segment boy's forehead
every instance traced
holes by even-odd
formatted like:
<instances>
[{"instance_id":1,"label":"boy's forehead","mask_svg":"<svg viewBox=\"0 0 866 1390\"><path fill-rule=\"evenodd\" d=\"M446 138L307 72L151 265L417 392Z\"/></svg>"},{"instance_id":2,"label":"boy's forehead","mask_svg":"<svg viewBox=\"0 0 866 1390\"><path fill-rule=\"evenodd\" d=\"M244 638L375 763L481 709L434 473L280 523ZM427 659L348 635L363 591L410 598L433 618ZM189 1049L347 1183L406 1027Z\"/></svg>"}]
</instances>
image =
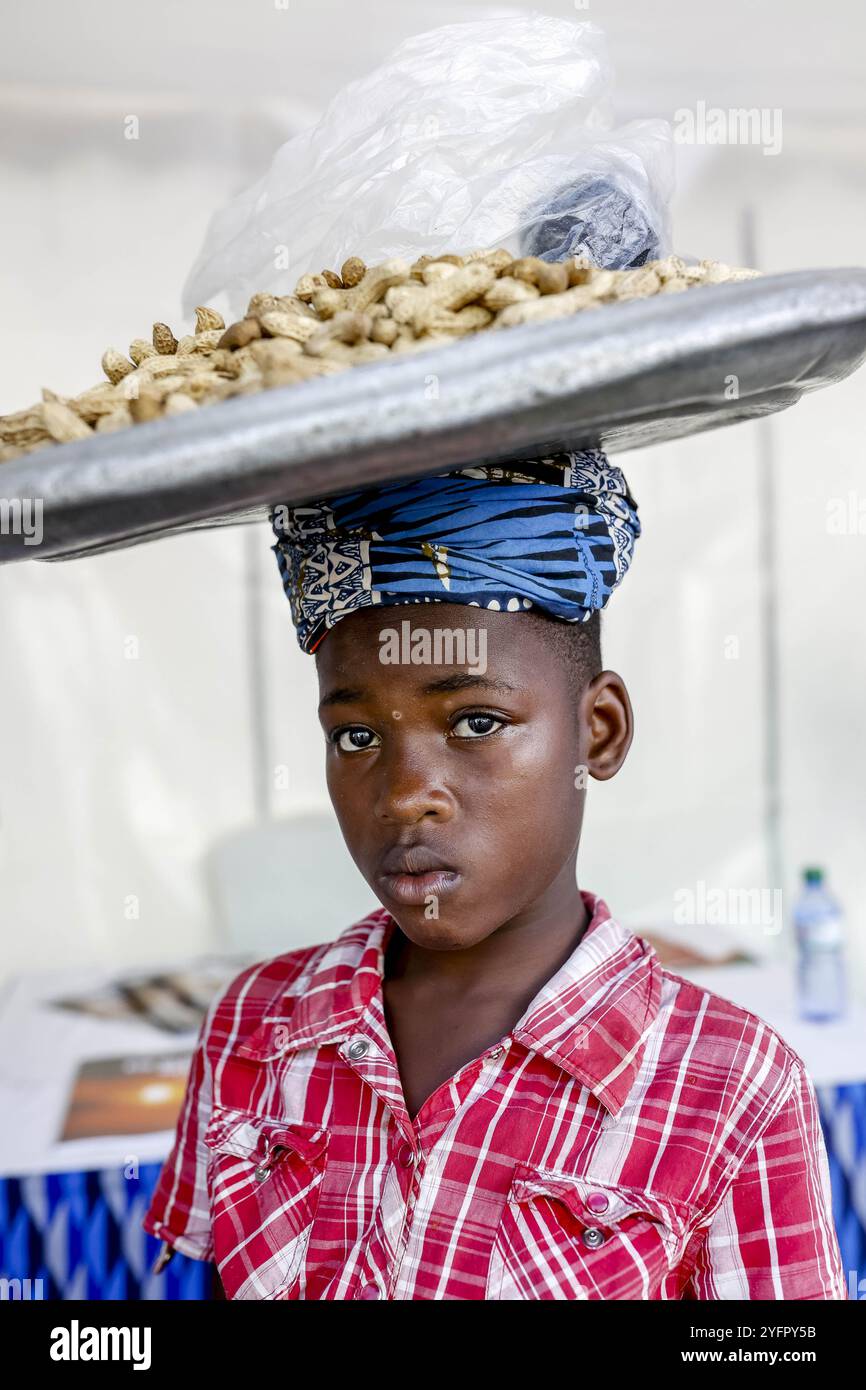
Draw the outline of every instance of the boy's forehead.
<instances>
[{"instance_id":1,"label":"boy's forehead","mask_svg":"<svg viewBox=\"0 0 866 1390\"><path fill-rule=\"evenodd\" d=\"M406 681L420 688L461 672L525 688L550 656L550 646L544 642L538 625L528 620L526 614L496 612L471 605L441 603L364 609L336 623L315 652L321 692L334 682L351 687L363 670L366 684L373 682L379 687Z\"/></svg>"}]
</instances>

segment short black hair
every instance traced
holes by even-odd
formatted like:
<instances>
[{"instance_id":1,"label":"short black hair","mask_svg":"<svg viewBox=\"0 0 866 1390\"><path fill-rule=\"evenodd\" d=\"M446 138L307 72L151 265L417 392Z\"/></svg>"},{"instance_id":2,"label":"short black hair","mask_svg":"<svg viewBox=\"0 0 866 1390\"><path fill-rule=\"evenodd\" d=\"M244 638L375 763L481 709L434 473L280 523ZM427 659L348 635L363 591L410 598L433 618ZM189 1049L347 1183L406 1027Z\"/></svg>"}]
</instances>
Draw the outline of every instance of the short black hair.
<instances>
[{"instance_id":1,"label":"short black hair","mask_svg":"<svg viewBox=\"0 0 866 1390\"><path fill-rule=\"evenodd\" d=\"M593 610L590 618L585 622L571 623L562 620L535 608L524 615L531 620L545 625L544 638L553 645L567 669L573 693L578 696L590 680L602 670L601 645L601 610Z\"/></svg>"}]
</instances>

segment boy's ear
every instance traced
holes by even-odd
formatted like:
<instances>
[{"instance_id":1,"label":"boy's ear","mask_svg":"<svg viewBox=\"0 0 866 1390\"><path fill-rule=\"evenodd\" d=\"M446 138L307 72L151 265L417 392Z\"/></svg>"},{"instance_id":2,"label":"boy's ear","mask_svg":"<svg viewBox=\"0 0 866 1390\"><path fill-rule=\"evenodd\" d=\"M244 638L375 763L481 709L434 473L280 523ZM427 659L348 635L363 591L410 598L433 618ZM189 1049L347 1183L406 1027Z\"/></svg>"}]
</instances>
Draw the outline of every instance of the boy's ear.
<instances>
[{"instance_id":1,"label":"boy's ear","mask_svg":"<svg viewBox=\"0 0 866 1390\"><path fill-rule=\"evenodd\" d=\"M615 775L623 764L633 738L633 714L629 695L623 680L616 672L602 670L586 687L581 698L581 716L587 744L585 763L591 776L598 780L607 780Z\"/></svg>"}]
</instances>

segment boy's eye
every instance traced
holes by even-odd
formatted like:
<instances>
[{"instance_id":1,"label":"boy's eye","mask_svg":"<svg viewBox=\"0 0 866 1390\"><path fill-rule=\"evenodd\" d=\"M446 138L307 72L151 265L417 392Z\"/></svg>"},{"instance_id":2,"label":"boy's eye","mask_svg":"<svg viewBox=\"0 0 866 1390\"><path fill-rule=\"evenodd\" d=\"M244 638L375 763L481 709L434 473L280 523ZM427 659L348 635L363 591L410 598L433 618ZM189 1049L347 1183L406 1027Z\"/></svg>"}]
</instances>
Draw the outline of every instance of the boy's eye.
<instances>
[{"instance_id":1,"label":"boy's eye","mask_svg":"<svg viewBox=\"0 0 866 1390\"><path fill-rule=\"evenodd\" d=\"M463 716L453 725L453 732L458 737L478 739L489 735L503 725L503 721L488 714L476 713Z\"/></svg>"},{"instance_id":2,"label":"boy's eye","mask_svg":"<svg viewBox=\"0 0 866 1390\"><path fill-rule=\"evenodd\" d=\"M373 731L363 726L351 726L337 731L332 736L332 740L340 750L349 753L366 750L377 746L381 741Z\"/></svg>"}]
</instances>

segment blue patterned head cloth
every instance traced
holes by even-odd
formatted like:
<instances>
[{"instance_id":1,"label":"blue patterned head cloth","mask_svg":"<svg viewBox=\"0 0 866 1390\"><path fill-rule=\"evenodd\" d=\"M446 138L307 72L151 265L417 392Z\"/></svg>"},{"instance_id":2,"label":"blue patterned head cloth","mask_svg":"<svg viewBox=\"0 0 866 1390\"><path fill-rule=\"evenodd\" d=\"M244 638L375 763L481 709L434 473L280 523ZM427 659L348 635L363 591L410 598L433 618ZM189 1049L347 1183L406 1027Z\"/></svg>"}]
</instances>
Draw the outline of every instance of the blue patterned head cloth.
<instances>
[{"instance_id":1,"label":"blue patterned head cloth","mask_svg":"<svg viewBox=\"0 0 866 1390\"><path fill-rule=\"evenodd\" d=\"M535 607L567 622L583 622L604 605L628 569L641 524L622 472L598 449L526 461L466 467L438 475L356 490L318 503L273 508L274 549L301 649L312 654L329 629L344 617L367 607L431 602L464 603L506 612Z\"/></svg>"}]
</instances>

